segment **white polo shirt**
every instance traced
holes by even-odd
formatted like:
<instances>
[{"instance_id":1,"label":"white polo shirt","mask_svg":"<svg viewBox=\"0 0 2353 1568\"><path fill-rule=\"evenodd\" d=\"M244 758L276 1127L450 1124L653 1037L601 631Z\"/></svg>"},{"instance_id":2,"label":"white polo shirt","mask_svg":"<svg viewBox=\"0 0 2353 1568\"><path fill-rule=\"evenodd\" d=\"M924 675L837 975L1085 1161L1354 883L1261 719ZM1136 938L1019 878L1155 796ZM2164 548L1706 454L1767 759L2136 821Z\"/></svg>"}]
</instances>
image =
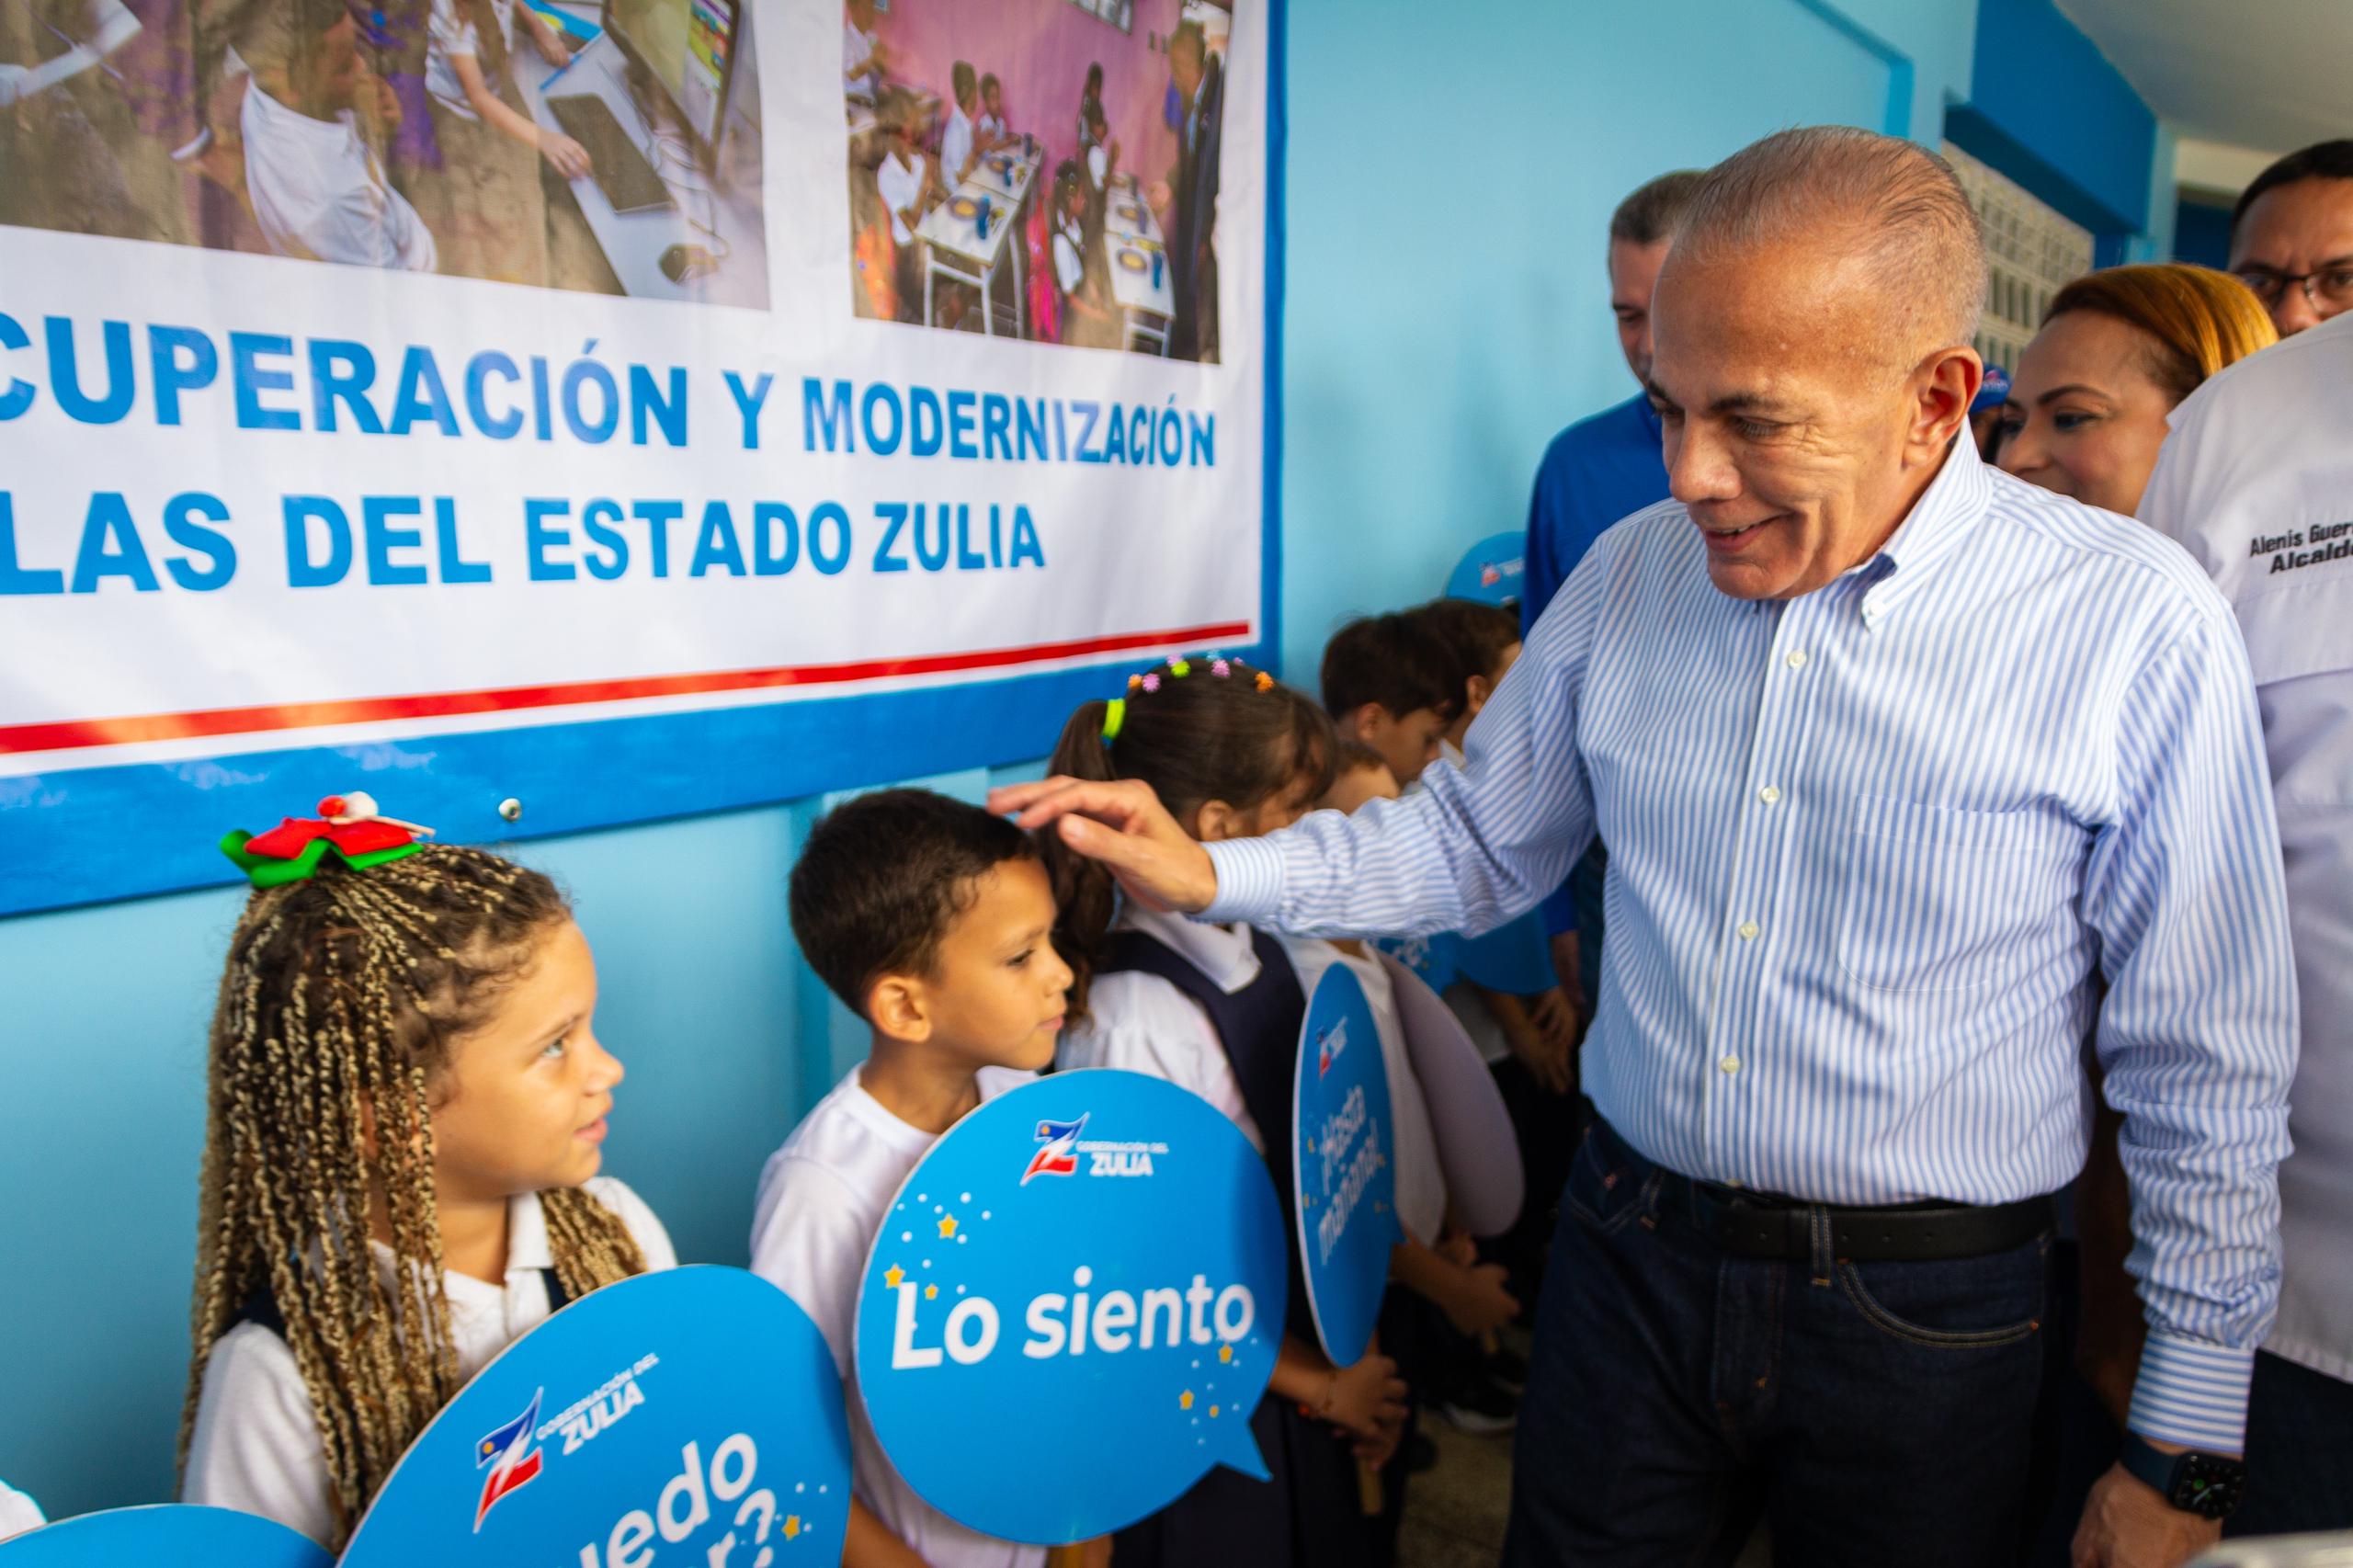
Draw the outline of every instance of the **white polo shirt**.
<instances>
[{"instance_id":1,"label":"white polo shirt","mask_svg":"<svg viewBox=\"0 0 2353 1568\"><path fill-rule=\"evenodd\" d=\"M2279 1168L2284 1270L2279 1315L2265 1349L2339 1380L2353 1381L2353 314L2343 315L2266 349L2213 377L2178 407L2139 513L2149 525L2183 544L2216 581L2238 618L2256 686L2282 846L2300 996L2301 1055L2289 1102L2292 1152Z\"/></svg>"},{"instance_id":2,"label":"white polo shirt","mask_svg":"<svg viewBox=\"0 0 2353 1568\"><path fill-rule=\"evenodd\" d=\"M809 1113L767 1161L760 1176L751 1236L751 1270L786 1291L816 1322L842 1377L853 1445L853 1484L857 1498L931 1568L1043 1568L1045 1548L1007 1542L970 1530L924 1502L898 1473L880 1447L856 1388L855 1329L858 1297L874 1237L897 1190L938 1138L899 1119L864 1088L856 1067ZM983 1100L1035 1078L1035 1074L990 1067L976 1074Z\"/></svg>"},{"instance_id":3,"label":"white polo shirt","mask_svg":"<svg viewBox=\"0 0 2353 1568\"><path fill-rule=\"evenodd\" d=\"M234 1326L215 1344L204 1372L181 1501L233 1508L275 1519L324 1545L335 1530L329 1478L309 1392L286 1340L258 1323ZM503 1283L491 1283L449 1270L443 1276L459 1376L468 1380L506 1346L551 1315L543 1270L554 1266L539 1195L528 1192L510 1200L508 1254ZM619 1179L599 1176L584 1184L586 1191L620 1219L653 1272L676 1267L676 1254L665 1229L644 1202ZM371 1243L388 1285L398 1266L389 1247Z\"/></svg>"},{"instance_id":4,"label":"white polo shirt","mask_svg":"<svg viewBox=\"0 0 2353 1568\"><path fill-rule=\"evenodd\" d=\"M425 76L426 86L432 98L451 114L471 121L478 118L451 63L453 55L473 56L489 87L495 93L502 85L488 69L471 10L461 16L456 0L432 0L428 19L428 41ZM492 12L510 59L517 37L512 15L517 0L491 0Z\"/></svg>"},{"instance_id":5,"label":"white polo shirt","mask_svg":"<svg viewBox=\"0 0 2353 1568\"><path fill-rule=\"evenodd\" d=\"M256 221L273 253L387 269L431 272L438 262L434 237L407 200L391 187L377 159L358 132L356 114L347 108L332 120L317 120L276 102L257 80L248 84L240 115L249 197Z\"/></svg>"},{"instance_id":6,"label":"white polo shirt","mask_svg":"<svg viewBox=\"0 0 2353 1568\"><path fill-rule=\"evenodd\" d=\"M1241 1088L1210 1016L1199 1003L1157 975L1122 971L1095 978L1089 990L1087 1020L1066 1030L1058 1048L1057 1063L1065 1068L1108 1067L1132 1071L1176 1084L1199 1096L1227 1117L1263 1155L1268 1145L1244 1101ZM1114 927L1148 934L1189 961L1228 995L1237 993L1257 979L1260 970L1248 925L1216 926L1142 908L1125 903Z\"/></svg>"},{"instance_id":7,"label":"white polo shirt","mask_svg":"<svg viewBox=\"0 0 2353 1568\"><path fill-rule=\"evenodd\" d=\"M952 108L940 140L941 179L944 186L952 187L968 174L965 165L973 153L975 132L973 124L959 106Z\"/></svg>"},{"instance_id":8,"label":"white polo shirt","mask_svg":"<svg viewBox=\"0 0 2353 1568\"><path fill-rule=\"evenodd\" d=\"M912 241L913 233L900 216L903 210L911 209L924 189L924 156L918 153L910 165L903 150L895 148L876 166L877 190L889 210L894 241L902 246Z\"/></svg>"}]
</instances>

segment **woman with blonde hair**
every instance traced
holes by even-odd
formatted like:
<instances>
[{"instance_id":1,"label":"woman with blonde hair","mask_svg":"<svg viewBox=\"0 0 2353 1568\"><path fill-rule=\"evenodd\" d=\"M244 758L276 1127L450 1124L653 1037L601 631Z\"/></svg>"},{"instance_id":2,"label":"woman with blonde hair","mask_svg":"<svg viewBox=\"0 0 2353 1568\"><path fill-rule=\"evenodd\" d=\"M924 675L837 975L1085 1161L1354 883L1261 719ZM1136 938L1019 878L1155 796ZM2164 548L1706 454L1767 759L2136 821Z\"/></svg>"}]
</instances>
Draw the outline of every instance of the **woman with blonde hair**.
<instances>
[{"instance_id":1,"label":"woman with blonde hair","mask_svg":"<svg viewBox=\"0 0 2353 1568\"><path fill-rule=\"evenodd\" d=\"M2171 411L2211 374L2279 340L2275 326L2251 290L2229 274L2183 264L2148 264L2103 268L2067 284L2052 299L2040 330L2020 357L2004 412L1996 460L2006 471L2046 489L2119 513L2132 515L2154 467Z\"/></svg>"}]
</instances>

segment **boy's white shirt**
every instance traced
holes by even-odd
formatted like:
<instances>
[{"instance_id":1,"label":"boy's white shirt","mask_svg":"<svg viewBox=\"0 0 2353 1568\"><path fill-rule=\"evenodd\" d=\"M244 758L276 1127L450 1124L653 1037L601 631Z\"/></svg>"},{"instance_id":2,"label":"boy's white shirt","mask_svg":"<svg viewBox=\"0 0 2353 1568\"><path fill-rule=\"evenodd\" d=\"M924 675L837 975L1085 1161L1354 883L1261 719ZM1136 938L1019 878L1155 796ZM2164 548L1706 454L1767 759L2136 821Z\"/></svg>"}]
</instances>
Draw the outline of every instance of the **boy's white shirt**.
<instances>
[{"instance_id":1,"label":"boy's white shirt","mask_svg":"<svg viewBox=\"0 0 2353 1568\"><path fill-rule=\"evenodd\" d=\"M902 245L911 243L914 236L900 215L903 210L911 208L923 189L923 155L918 153L910 165L904 149L894 147L877 167L877 189L888 210L895 243Z\"/></svg>"},{"instance_id":2,"label":"boy's white shirt","mask_svg":"<svg viewBox=\"0 0 2353 1568\"><path fill-rule=\"evenodd\" d=\"M325 1545L334 1528L329 1477L308 1391L285 1339L260 1324L245 1323L232 1329L214 1344L204 1375L181 1501L232 1508L270 1517ZM510 1199L508 1256L504 1283L490 1283L452 1271L443 1275L459 1374L469 1379L501 1350L551 1314L542 1270L554 1265L539 1195L528 1192ZM676 1267L676 1256L665 1230L642 1199L616 1177L597 1176L584 1184L585 1190L616 1215L635 1240L650 1272ZM390 1248L372 1243L384 1278L392 1280L397 1265Z\"/></svg>"},{"instance_id":3,"label":"boy's white shirt","mask_svg":"<svg viewBox=\"0 0 2353 1568\"><path fill-rule=\"evenodd\" d=\"M434 270L438 256L433 235L406 199L389 186L380 164L358 132L355 110L345 109L333 120L320 121L278 103L256 80L247 85L240 116L245 159L248 199L267 243L276 254L381 268L426 272Z\"/></svg>"},{"instance_id":4,"label":"boy's white shirt","mask_svg":"<svg viewBox=\"0 0 2353 1568\"><path fill-rule=\"evenodd\" d=\"M972 120L960 107L954 107L942 134L940 147L942 185L955 186L965 174L964 164L973 152L975 131Z\"/></svg>"},{"instance_id":5,"label":"boy's white shirt","mask_svg":"<svg viewBox=\"0 0 2353 1568\"><path fill-rule=\"evenodd\" d=\"M895 1116L865 1090L855 1067L798 1125L767 1161L759 1179L751 1239L751 1270L786 1291L819 1326L842 1378L852 1438L854 1493L887 1528L933 1568L1041 1568L1046 1549L1007 1542L970 1530L922 1501L881 1452L856 1387L855 1329L858 1297L874 1236L897 1189L938 1138ZM1035 1074L991 1067L976 1074L983 1100L1034 1079Z\"/></svg>"},{"instance_id":6,"label":"boy's white shirt","mask_svg":"<svg viewBox=\"0 0 2353 1568\"><path fill-rule=\"evenodd\" d=\"M1121 971L1095 978L1089 988L1087 1021L1064 1031L1056 1060L1064 1068L1108 1067L1136 1072L1190 1089L1228 1117L1263 1155L1267 1142L1246 1107L1238 1080L1208 1013L1199 1003L1157 975ZM1114 923L1114 928L1140 931L1162 942L1190 962L1228 995L1238 993L1257 979L1260 968L1247 925L1215 925L1145 909L1129 902Z\"/></svg>"},{"instance_id":7,"label":"boy's white shirt","mask_svg":"<svg viewBox=\"0 0 2353 1568\"><path fill-rule=\"evenodd\" d=\"M0 1540L40 1528L46 1522L43 1513L31 1497L8 1486L6 1483L0 1483Z\"/></svg>"},{"instance_id":8,"label":"boy's white shirt","mask_svg":"<svg viewBox=\"0 0 2353 1568\"><path fill-rule=\"evenodd\" d=\"M1415 1074L1396 1000L1393 977L1377 957L1348 954L1331 942L1317 938L1285 937L1281 939L1304 991L1312 997L1316 984L1336 962L1348 970L1358 980L1372 1015L1387 1076L1392 1129L1395 1203L1400 1222L1410 1236L1427 1245L1435 1244L1443 1227L1448 1196L1426 1097Z\"/></svg>"}]
</instances>

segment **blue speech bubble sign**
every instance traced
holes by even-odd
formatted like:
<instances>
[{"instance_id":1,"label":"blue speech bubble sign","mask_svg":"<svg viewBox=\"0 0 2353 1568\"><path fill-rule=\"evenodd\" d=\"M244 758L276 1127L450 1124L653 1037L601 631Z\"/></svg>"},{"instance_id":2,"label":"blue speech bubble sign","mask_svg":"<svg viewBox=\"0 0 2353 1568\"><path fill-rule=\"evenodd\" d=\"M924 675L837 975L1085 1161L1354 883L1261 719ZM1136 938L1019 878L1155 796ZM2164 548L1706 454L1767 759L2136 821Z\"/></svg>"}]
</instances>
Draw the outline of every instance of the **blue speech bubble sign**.
<instances>
[{"instance_id":1,"label":"blue speech bubble sign","mask_svg":"<svg viewBox=\"0 0 2353 1568\"><path fill-rule=\"evenodd\" d=\"M1056 1073L986 1102L951 1129L910 1174L878 1234L861 1284L856 1335L858 1383L877 1438L903 1478L934 1506L967 1527L1007 1540L1056 1545L1119 1529L1175 1501L1214 1464L1267 1477L1248 1425L1276 1364L1287 1289L1282 1214L1262 1159L1233 1124L1199 1096L1166 1082L1120 1070ZM1017 1435L1041 1426L1057 1434L1042 1484L1040 1449Z\"/></svg>"},{"instance_id":2,"label":"blue speech bubble sign","mask_svg":"<svg viewBox=\"0 0 2353 1568\"><path fill-rule=\"evenodd\" d=\"M1391 1250L1403 1234L1394 1209L1393 1130L1385 1065L1371 1010L1359 983L1345 965L1335 962L1317 983L1306 1013L1296 1071L1293 1157L1300 1240L1307 1293L1319 1339L1334 1364L1347 1367L1362 1358L1372 1336L1390 1267Z\"/></svg>"},{"instance_id":3,"label":"blue speech bubble sign","mask_svg":"<svg viewBox=\"0 0 2353 1568\"><path fill-rule=\"evenodd\" d=\"M851 1452L839 1377L816 1325L782 1290L740 1269L698 1267L638 1276L588 1294L514 1343L468 1384L406 1451L363 1517L341 1562L342 1568L469 1568L558 1562L567 1568L776 1568L838 1562L847 1533Z\"/></svg>"},{"instance_id":4,"label":"blue speech bubble sign","mask_svg":"<svg viewBox=\"0 0 2353 1568\"><path fill-rule=\"evenodd\" d=\"M0 1543L0 1562L6 1568L119 1568L123 1564L168 1564L188 1568L330 1568L330 1554L303 1535L273 1520L236 1511L204 1506L167 1505L110 1510L63 1519Z\"/></svg>"}]
</instances>

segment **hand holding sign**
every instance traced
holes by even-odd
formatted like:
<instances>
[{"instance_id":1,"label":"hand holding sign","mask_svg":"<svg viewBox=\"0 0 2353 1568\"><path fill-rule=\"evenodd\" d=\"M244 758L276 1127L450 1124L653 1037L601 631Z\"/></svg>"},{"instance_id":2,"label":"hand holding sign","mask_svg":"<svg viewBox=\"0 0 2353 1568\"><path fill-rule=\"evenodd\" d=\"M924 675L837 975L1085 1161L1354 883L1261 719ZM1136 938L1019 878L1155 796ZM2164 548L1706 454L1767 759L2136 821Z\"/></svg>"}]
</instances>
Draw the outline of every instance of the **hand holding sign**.
<instances>
[{"instance_id":1,"label":"hand holding sign","mask_svg":"<svg viewBox=\"0 0 2353 1568\"><path fill-rule=\"evenodd\" d=\"M218 1507L174 1505L116 1509L63 1519L0 1543L0 1568L119 1568L124 1564L167 1564L174 1568L330 1568L328 1553L301 1534L272 1520Z\"/></svg>"},{"instance_id":2,"label":"hand holding sign","mask_svg":"<svg viewBox=\"0 0 2353 1568\"><path fill-rule=\"evenodd\" d=\"M1165 1507L1216 1463L1266 1477L1248 1424L1273 1369L1281 1332L1286 1278L1280 1211L1261 1159L1227 1119L1187 1090L1131 1073L1092 1070L1057 1074L988 1101L955 1126L910 1174L876 1240L861 1287L856 1339L858 1381L874 1432L899 1473L933 1506L971 1528L1012 1540L1057 1545L1109 1532ZM1039 1484L1040 1448L1018 1434L1051 1432L1051 1485Z\"/></svg>"},{"instance_id":3,"label":"hand holding sign","mask_svg":"<svg viewBox=\"0 0 2353 1568\"><path fill-rule=\"evenodd\" d=\"M487 1365L411 1446L362 1518L340 1568L461 1568L535 1562L588 1568L777 1568L837 1562L847 1528L851 1460L839 1378L816 1326L783 1291L740 1270L698 1267L640 1276L597 1291L560 1312Z\"/></svg>"}]
</instances>

